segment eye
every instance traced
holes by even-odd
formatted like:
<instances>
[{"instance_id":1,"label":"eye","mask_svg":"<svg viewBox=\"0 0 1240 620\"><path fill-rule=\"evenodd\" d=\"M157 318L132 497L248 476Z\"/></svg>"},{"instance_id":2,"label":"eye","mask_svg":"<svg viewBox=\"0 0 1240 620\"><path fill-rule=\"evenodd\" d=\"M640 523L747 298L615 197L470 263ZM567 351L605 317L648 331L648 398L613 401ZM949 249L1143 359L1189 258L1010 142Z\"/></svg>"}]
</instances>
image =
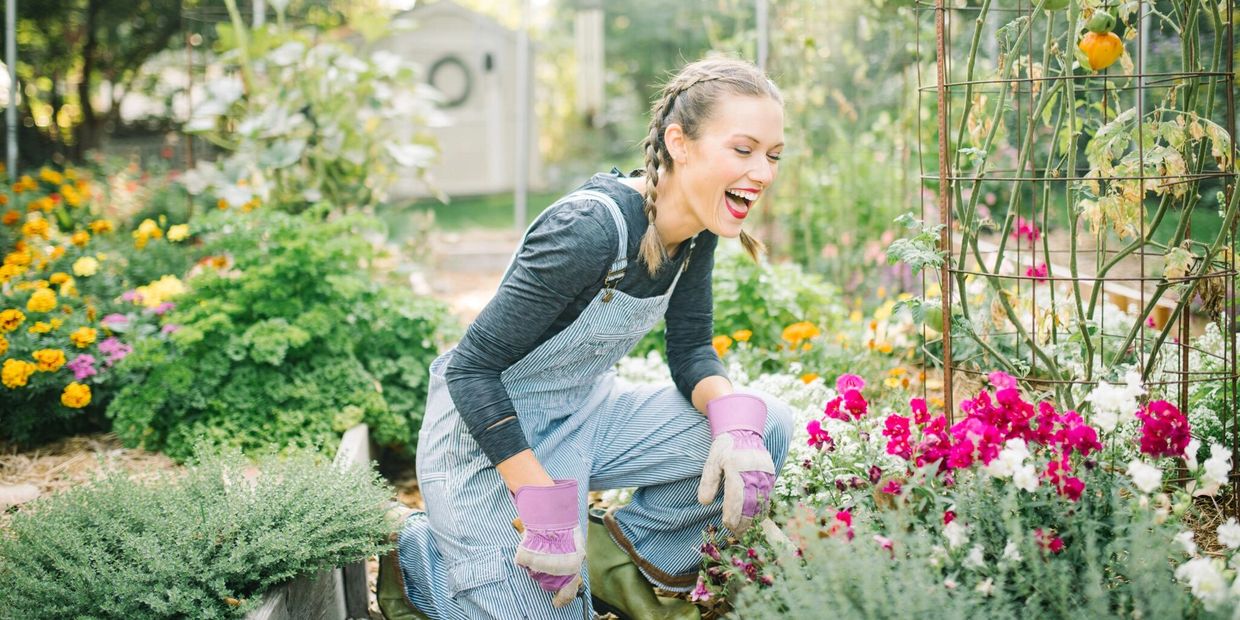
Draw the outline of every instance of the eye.
<instances>
[{"instance_id":1,"label":"eye","mask_svg":"<svg viewBox=\"0 0 1240 620\"><path fill-rule=\"evenodd\" d=\"M782 157L782 153L776 153L774 154L768 154L768 158L773 161L778 162Z\"/></svg>"},{"instance_id":2,"label":"eye","mask_svg":"<svg viewBox=\"0 0 1240 620\"><path fill-rule=\"evenodd\" d=\"M742 155L747 155L751 154L751 149L744 147L735 147L734 150Z\"/></svg>"}]
</instances>

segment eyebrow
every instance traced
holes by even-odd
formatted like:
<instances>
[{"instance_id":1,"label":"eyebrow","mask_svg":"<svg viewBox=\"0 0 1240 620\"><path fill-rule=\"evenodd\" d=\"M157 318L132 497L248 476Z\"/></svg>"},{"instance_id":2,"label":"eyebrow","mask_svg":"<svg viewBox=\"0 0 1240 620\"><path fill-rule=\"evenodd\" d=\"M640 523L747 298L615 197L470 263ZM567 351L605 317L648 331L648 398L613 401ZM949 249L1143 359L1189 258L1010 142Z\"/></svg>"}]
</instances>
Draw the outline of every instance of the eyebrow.
<instances>
[{"instance_id":1,"label":"eyebrow","mask_svg":"<svg viewBox=\"0 0 1240 620\"><path fill-rule=\"evenodd\" d=\"M733 138L734 137L738 137L747 139L755 143L761 144L761 141L754 137L747 134L734 134ZM771 148L779 148L784 146L784 142L780 142Z\"/></svg>"}]
</instances>

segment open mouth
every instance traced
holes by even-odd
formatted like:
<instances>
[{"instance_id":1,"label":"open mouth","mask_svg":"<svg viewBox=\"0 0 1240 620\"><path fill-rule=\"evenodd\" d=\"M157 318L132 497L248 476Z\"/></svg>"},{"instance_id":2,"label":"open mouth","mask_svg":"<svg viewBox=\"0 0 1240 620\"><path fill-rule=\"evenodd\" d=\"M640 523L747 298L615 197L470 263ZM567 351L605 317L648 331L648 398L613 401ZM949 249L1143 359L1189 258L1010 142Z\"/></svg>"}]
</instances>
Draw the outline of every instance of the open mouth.
<instances>
[{"instance_id":1,"label":"open mouth","mask_svg":"<svg viewBox=\"0 0 1240 620\"><path fill-rule=\"evenodd\" d=\"M748 214L749 210L753 203L757 200L758 192L746 190L732 189L725 190L725 202L729 211L733 217L743 220Z\"/></svg>"}]
</instances>

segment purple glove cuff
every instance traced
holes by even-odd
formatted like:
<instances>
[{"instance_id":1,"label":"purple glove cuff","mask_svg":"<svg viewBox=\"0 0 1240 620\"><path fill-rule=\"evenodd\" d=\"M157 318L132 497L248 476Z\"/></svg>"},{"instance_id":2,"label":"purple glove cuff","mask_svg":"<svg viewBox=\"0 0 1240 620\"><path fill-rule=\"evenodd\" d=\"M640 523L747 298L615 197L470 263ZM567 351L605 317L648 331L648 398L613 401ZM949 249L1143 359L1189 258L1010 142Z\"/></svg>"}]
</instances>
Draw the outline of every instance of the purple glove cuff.
<instances>
[{"instance_id":1,"label":"purple glove cuff","mask_svg":"<svg viewBox=\"0 0 1240 620\"><path fill-rule=\"evenodd\" d=\"M545 487L529 485L521 487L514 496L514 502L518 515L526 528L538 530L570 529L578 525L578 481L571 479L556 480L554 485Z\"/></svg>"},{"instance_id":2,"label":"purple glove cuff","mask_svg":"<svg viewBox=\"0 0 1240 620\"><path fill-rule=\"evenodd\" d=\"M765 402L759 397L747 394L734 393L713 399L707 405L707 415L711 430L712 437L716 437L725 432L736 430L742 430L754 432L761 436L763 432L767 413Z\"/></svg>"}]
</instances>

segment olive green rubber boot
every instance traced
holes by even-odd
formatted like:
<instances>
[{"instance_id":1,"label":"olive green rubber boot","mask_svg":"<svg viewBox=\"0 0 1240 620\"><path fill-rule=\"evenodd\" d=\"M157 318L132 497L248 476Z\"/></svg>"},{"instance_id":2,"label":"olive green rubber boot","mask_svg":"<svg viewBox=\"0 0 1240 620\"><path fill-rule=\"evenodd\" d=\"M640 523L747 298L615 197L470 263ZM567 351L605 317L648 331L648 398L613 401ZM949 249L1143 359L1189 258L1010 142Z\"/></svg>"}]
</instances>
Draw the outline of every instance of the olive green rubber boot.
<instances>
[{"instance_id":1,"label":"olive green rubber boot","mask_svg":"<svg viewBox=\"0 0 1240 620\"><path fill-rule=\"evenodd\" d=\"M593 602L598 613L614 613L623 620L700 620L700 610L691 602L675 598L657 596L651 583L642 574L627 552L614 542L605 525L598 521L592 513L588 526L586 557Z\"/></svg>"},{"instance_id":2,"label":"olive green rubber boot","mask_svg":"<svg viewBox=\"0 0 1240 620\"><path fill-rule=\"evenodd\" d=\"M376 601L381 613L386 620L428 620L427 616L418 611L409 601L405 589L404 577L399 562L398 549L394 548L379 557L376 590ZM406 520L416 512L396 502L389 507L389 517L395 521L398 526L390 542L396 542L401 528Z\"/></svg>"}]
</instances>

